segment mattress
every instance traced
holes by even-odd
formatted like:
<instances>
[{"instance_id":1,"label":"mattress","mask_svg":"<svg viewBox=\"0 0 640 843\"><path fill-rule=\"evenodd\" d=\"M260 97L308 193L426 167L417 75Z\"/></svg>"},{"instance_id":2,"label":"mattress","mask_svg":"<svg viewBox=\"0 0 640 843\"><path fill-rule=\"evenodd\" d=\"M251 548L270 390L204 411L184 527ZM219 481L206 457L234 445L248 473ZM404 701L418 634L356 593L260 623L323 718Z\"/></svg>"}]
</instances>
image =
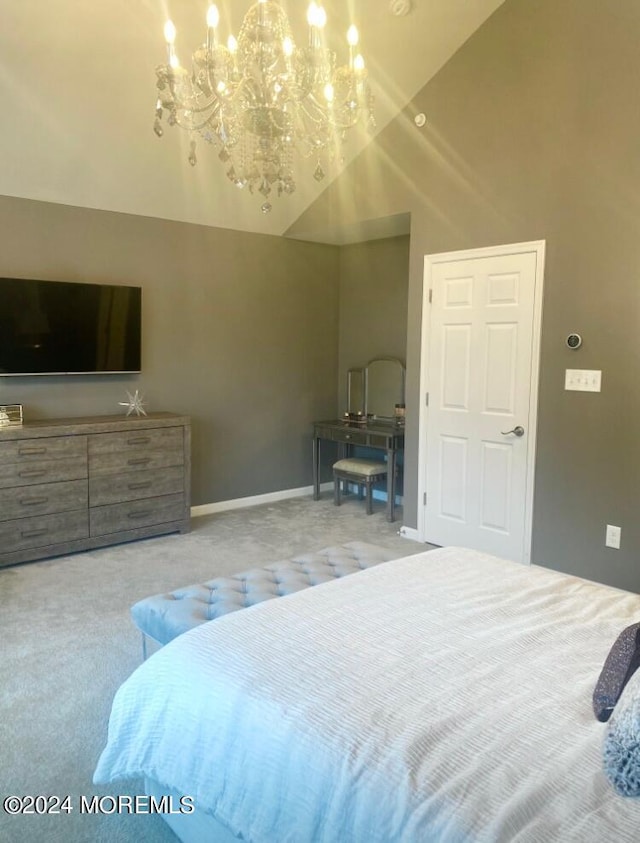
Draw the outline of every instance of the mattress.
<instances>
[{"instance_id":1,"label":"mattress","mask_svg":"<svg viewBox=\"0 0 640 843\"><path fill-rule=\"evenodd\" d=\"M375 843L546 841L633 841L640 826L640 801L615 795L602 772L603 725L592 715L591 694L610 646L622 628L640 618L640 596L540 568L522 566L470 550L445 548L414 555L214 620L180 636L139 667L117 692L111 715L108 740L93 777L97 784L143 776L176 793L192 796L198 809L214 816L234 834L251 843Z\"/></svg>"}]
</instances>

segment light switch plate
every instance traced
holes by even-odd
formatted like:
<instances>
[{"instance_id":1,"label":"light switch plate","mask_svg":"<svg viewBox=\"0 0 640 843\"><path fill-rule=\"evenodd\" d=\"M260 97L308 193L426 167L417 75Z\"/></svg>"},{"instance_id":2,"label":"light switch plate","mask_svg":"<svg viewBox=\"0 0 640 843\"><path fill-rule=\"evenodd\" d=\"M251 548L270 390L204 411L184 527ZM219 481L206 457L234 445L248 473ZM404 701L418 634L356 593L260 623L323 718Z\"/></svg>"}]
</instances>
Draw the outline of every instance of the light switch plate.
<instances>
[{"instance_id":1,"label":"light switch plate","mask_svg":"<svg viewBox=\"0 0 640 843\"><path fill-rule=\"evenodd\" d=\"M605 546L616 549L620 549L621 537L621 529L619 526L606 524Z\"/></svg>"},{"instance_id":2,"label":"light switch plate","mask_svg":"<svg viewBox=\"0 0 640 843\"><path fill-rule=\"evenodd\" d=\"M601 392L601 378L602 374L601 370L581 370L567 369L565 372L565 390L576 391Z\"/></svg>"}]
</instances>

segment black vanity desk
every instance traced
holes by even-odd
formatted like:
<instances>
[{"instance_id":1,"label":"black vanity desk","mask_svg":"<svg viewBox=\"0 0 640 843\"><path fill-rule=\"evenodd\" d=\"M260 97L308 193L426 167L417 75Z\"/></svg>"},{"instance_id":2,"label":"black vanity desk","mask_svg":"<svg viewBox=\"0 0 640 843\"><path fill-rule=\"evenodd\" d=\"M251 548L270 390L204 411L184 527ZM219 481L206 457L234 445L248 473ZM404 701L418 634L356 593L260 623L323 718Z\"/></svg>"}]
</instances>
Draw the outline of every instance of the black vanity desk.
<instances>
[{"instance_id":1,"label":"black vanity desk","mask_svg":"<svg viewBox=\"0 0 640 843\"><path fill-rule=\"evenodd\" d=\"M338 442L340 459L347 454L351 446L363 446L387 451L387 520L391 522L395 521L395 498L397 455L404 448L404 428L391 422L370 421L365 424L349 424L339 420L314 422L313 447L313 496L315 501L320 498L319 470L320 466L320 440Z\"/></svg>"}]
</instances>

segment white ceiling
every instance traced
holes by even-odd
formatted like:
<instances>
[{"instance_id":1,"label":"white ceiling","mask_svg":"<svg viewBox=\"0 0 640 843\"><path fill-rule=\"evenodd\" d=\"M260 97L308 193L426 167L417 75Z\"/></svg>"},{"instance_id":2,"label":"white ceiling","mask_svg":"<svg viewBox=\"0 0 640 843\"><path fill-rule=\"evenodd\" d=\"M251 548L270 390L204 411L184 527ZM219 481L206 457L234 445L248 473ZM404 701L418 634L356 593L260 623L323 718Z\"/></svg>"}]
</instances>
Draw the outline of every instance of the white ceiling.
<instances>
[{"instance_id":1,"label":"white ceiling","mask_svg":"<svg viewBox=\"0 0 640 843\"><path fill-rule=\"evenodd\" d=\"M200 143L196 168L188 164L188 136L181 129L165 127L165 136L159 140L153 132L155 97L155 66L166 59L162 27L169 14L178 28L176 48L183 61L204 38L207 0L2 0L0 7L0 194L263 233L283 234L328 183L317 184L308 163L297 175L298 189L294 195L272 200L273 211L265 216L260 210L263 199L239 190L228 181L215 149ZM389 0L323 0L328 16L328 31L342 36L352 21L357 24L375 98L378 130L397 114L503 0L413 0L411 12L402 18L391 14ZM237 33L249 0L218 0L223 38L230 31ZM282 0L299 39L304 40L307 0ZM363 129L344 146L346 162L370 139Z\"/></svg>"}]
</instances>

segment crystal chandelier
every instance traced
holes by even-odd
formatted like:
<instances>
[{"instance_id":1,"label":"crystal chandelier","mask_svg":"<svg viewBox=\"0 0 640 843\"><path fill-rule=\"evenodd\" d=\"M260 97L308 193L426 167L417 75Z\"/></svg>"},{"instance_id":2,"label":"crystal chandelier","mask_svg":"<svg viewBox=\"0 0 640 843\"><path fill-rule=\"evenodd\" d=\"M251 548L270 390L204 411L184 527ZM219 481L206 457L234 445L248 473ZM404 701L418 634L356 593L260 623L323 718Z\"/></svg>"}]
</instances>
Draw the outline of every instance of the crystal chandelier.
<instances>
[{"instance_id":1,"label":"crystal chandelier","mask_svg":"<svg viewBox=\"0 0 640 843\"><path fill-rule=\"evenodd\" d=\"M232 183L268 199L274 191L278 196L294 193L296 186L292 170L295 151L315 163L314 178L320 182L325 176L324 164L335 158L348 130L362 120L373 131L372 99L363 58L356 50L359 38L355 25L348 28L348 63L336 67L336 54L324 46L323 33L327 15L322 5L313 1L306 12L309 32L308 45L299 48L294 42L289 21L280 3L275 0L259 0L247 11L237 39L230 35L226 45L220 43L218 33L219 13L215 4L208 8L206 42L193 53L190 71L180 64L175 49L176 26L169 20L164 29L168 62L156 68L158 96L154 129L159 138L163 133L161 120L166 111L168 125L178 125L191 133L189 163L196 165L196 139L198 135L219 148L218 154ZM269 200L261 205L265 214L272 209Z\"/></svg>"}]
</instances>

